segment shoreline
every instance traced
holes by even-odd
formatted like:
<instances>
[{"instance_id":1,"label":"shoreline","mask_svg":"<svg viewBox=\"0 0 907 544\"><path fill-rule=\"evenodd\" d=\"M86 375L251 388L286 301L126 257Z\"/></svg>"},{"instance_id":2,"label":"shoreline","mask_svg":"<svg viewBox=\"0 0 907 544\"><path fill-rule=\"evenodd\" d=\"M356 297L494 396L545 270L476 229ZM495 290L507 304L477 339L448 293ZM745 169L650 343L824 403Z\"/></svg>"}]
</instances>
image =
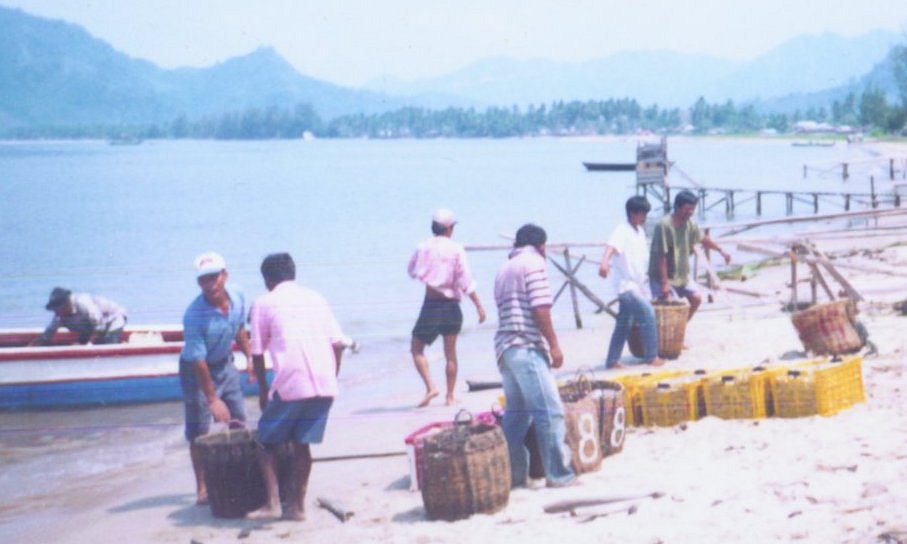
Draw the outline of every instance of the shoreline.
<instances>
[{"instance_id":1,"label":"shoreline","mask_svg":"<svg viewBox=\"0 0 907 544\"><path fill-rule=\"evenodd\" d=\"M325 539L340 544L359 542L461 542L464 534L482 538L542 542L554 539L639 542L734 541L872 542L883 533L907 532L901 510L907 502L907 457L902 450L907 437L907 410L900 400L907 367L903 317L894 313L891 303L904 297L906 278L840 267L841 272L866 296L860 312L880 355L863 359L867 401L833 416L790 419L720 420L712 416L674 428L629 428L623 453L605 459L600 471L582 475L578 487L560 490L533 488L513 490L508 506L501 512L452 523L425 521L421 495L410 491L406 456L315 463L307 496L307 522L262 522L214 519L207 508L193 506L194 492L178 402L159 436L146 440L147 457L92 476L67 481L64 469L58 488L0 505L0 537L19 542L153 541L158 542L228 542L245 533L244 542L281 542L288 538ZM406 353L388 353L385 360L407 369L379 384L364 382L345 386L332 411L324 443L312 448L315 459L340 455L403 452L403 436L428 422L449 420L461 406L475 412L487 410L502 391L465 392L464 380L496 378L492 344L493 328L481 327L460 338L459 406L449 408L438 402L423 410L412 408L421 396L421 384ZM761 301L722 292L695 317L687 329L687 350L667 367L717 369L783 361L792 354L804 353L788 315L779 311L789 266L767 266L742 284L776 294ZM600 368L613 322L609 316L583 314L586 327L580 331L561 321L558 331L566 357L563 378L590 367L598 378L638 372L647 367L607 372ZM822 249L843 251L834 261L895 270L907 262L907 246L886 244L883 237L819 242ZM657 492L665 493L660 499L636 501L636 513L617 512L590 519L542 513L542 506L561 500ZM323 495L355 511L355 516L344 524L314 502ZM435 378L442 378L441 349L434 345L428 352ZM365 352L345 358L344 365L353 365L369 356ZM884 288L884 292L870 295L870 288ZM881 242L874 250L868 241Z\"/></svg>"}]
</instances>

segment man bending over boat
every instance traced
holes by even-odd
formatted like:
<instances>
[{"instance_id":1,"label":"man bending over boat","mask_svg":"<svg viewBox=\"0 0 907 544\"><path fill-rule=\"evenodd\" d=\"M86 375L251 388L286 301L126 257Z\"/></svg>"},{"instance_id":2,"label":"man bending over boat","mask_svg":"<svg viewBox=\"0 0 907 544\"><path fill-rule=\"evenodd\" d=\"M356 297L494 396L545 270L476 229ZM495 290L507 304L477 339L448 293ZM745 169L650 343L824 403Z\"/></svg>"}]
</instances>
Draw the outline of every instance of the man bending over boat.
<instances>
[{"instance_id":1,"label":"man bending over boat","mask_svg":"<svg viewBox=\"0 0 907 544\"><path fill-rule=\"evenodd\" d=\"M78 334L79 344L113 344L120 343L127 318L125 310L117 304L103 297L86 293L73 293L67 289L56 287L51 293L46 308L55 314L45 331L33 341L30 345L50 345L54 335L59 328L63 327Z\"/></svg>"},{"instance_id":2,"label":"man bending over boat","mask_svg":"<svg viewBox=\"0 0 907 544\"><path fill-rule=\"evenodd\" d=\"M475 305L480 323L484 322L486 314L476 291L476 286L471 274L463 246L451 239L456 221L452 211L441 208L434 213L431 228L434 236L420 243L409 261L408 272L411 277L425 284L425 297L416 323L412 331L411 352L415 366L425 385L426 392L418 407L426 407L439 393L432 379L428 361L424 353L425 347L433 343L438 336L442 336L446 361L446 404L451 405L455 403L454 392L458 367L456 348L457 338L462 326L463 318L459 303L462 295L466 293Z\"/></svg>"},{"instance_id":3,"label":"man bending over boat","mask_svg":"<svg viewBox=\"0 0 907 544\"><path fill-rule=\"evenodd\" d=\"M180 356L180 379L183 392L185 412L185 437L190 443L190 453L197 486L197 504L206 504L208 500L201 450L194 444L194 438L208 433L212 417L217 423L243 422L246 418L239 373L234 364L232 348L234 340L246 356L247 363L251 365L250 345L245 327L246 308L243 293L227 283L228 275L223 257L216 252L201 254L195 261L198 284L202 292L188 307L183 317L184 335L184 346Z\"/></svg>"},{"instance_id":4,"label":"man bending over boat","mask_svg":"<svg viewBox=\"0 0 907 544\"><path fill-rule=\"evenodd\" d=\"M255 519L283 518L300 521L304 519L304 501L312 465L310 444L322 441L330 408L338 392L337 376L345 343L343 333L326 300L319 294L296 283L295 263L289 253L276 253L266 257L261 265L261 271L268 293L256 299L251 311L251 350L259 386L262 415L258 425L257 438L264 447L259 457L267 497L265 505L246 516ZM294 467L294 493L284 493L292 497L286 510L282 511L277 474L277 446L292 442ZM270 390L266 379L264 353L268 351L275 373Z\"/></svg>"}]
</instances>

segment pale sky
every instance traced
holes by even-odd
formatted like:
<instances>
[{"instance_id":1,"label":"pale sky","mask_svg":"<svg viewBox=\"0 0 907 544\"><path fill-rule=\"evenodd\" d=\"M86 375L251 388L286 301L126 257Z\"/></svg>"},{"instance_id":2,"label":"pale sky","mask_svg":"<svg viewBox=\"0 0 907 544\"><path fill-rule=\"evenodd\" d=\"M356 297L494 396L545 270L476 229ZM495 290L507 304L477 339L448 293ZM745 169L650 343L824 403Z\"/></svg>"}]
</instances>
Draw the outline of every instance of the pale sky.
<instances>
[{"instance_id":1,"label":"pale sky","mask_svg":"<svg viewBox=\"0 0 907 544\"><path fill-rule=\"evenodd\" d=\"M446 74L485 57L579 61L600 58L619 51L663 49L742 60L753 58L798 35L830 32L850 37L881 28L903 33L907 27L907 0L316 0L0 0L0 6L18 7L31 14L76 23L124 53L156 63L162 67L205 66L270 45L304 74L338 84L356 86L383 74L408 79Z\"/></svg>"}]
</instances>

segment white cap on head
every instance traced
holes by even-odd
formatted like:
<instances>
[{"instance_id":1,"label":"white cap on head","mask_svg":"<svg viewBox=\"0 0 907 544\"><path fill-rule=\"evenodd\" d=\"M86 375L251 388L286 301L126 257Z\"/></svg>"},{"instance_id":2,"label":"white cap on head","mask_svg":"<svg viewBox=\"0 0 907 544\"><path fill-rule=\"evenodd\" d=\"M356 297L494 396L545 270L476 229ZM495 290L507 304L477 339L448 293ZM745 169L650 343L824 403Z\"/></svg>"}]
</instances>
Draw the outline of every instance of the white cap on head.
<instances>
[{"instance_id":1,"label":"white cap on head","mask_svg":"<svg viewBox=\"0 0 907 544\"><path fill-rule=\"evenodd\" d=\"M444 227L450 227L457 223L454 214L451 210L444 208L440 208L435 211L432 218L433 222L438 224Z\"/></svg>"},{"instance_id":2,"label":"white cap on head","mask_svg":"<svg viewBox=\"0 0 907 544\"><path fill-rule=\"evenodd\" d=\"M218 273L226 269L226 263L224 258L219 254L215 252L207 252L198 256L194 262L197 273L197 277Z\"/></svg>"}]
</instances>

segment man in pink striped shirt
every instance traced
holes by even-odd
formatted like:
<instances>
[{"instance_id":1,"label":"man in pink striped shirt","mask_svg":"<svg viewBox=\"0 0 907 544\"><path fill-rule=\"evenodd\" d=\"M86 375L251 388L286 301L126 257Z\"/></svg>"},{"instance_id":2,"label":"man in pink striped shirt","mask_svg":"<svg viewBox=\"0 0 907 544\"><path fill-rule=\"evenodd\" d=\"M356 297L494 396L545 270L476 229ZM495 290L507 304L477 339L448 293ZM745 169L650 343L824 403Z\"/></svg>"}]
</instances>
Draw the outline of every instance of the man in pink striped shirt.
<instances>
[{"instance_id":1,"label":"man in pink striped shirt","mask_svg":"<svg viewBox=\"0 0 907 544\"><path fill-rule=\"evenodd\" d=\"M412 332L411 351L416 368L425 385L426 392L418 407L427 406L439 393L434 384L424 352L426 345L431 345L439 335L443 337L447 385L446 404L451 405L455 402L454 391L458 366L456 347L457 337L462 327L463 318L459 303L463 294L467 294L474 304L478 313L479 323L485 322L486 313L476 292L476 285L471 275L463 246L451 239L456 220L452 211L441 208L434 213L432 223L433 237L419 244L409 262L408 269L409 275L425 284L425 296L420 314Z\"/></svg>"},{"instance_id":2,"label":"man in pink striped shirt","mask_svg":"<svg viewBox=\"0 0 907 544\"><path fill-rule=\"evenodd\" d=\"M283 517L295 520L304 520L304 500L312 464L310 444L322 441L331 404L338 392L337 375L340 369L344 335L325 299L316 292L295 283L295 265L289 253L278 253L267 256L260 267L268 292L256 300L251 311L251 351L260 391L260 404L263 412L258 427L258 440L265 446L261 458L261 467L267 493L266 506L247 515L254 519L268 519L282 516L277 476L276 445L293 442L296 493L289 511L283 512ZM270 390L265 376L264 351L269 353L275 374Z\"/></svg>"}]
</instances>

